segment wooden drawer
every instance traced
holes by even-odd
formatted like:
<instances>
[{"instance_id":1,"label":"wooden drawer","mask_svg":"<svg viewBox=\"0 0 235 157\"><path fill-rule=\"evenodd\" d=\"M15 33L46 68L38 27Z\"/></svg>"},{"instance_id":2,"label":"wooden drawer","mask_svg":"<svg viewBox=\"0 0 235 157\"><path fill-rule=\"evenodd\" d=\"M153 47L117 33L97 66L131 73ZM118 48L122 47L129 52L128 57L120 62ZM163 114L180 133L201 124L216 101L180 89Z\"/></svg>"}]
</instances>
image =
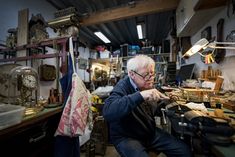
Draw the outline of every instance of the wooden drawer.
<instances>
[{"instance_id":1,"label":"wooden drawer","mask_svg":"<svg viewBox=\"0 0 235 157\"><path fill-rule=\"evenodd\" d=\"M54 115L43 120L23 128L20 129L22 130L17 130L16 129L17 133L11 136L6 134L7 138L1 138L0 144L1 152L1 156L6 153L6 157L24 156L25 157L49 157L53 156L54 144L54 134L58 124L60 118L60 114L56 115Z\"/></svg>"}]
</instances>

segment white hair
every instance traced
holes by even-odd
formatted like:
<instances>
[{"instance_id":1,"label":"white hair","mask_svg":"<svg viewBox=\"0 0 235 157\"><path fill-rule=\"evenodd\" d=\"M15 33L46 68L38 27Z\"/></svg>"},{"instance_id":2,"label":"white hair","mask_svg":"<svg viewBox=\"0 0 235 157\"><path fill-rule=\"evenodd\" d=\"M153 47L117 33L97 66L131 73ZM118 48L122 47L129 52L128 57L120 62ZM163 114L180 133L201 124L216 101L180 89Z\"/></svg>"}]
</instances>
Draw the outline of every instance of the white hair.
<instances>
[{"instance_id":1,"label":"white hair","mask_svg":"<svg viewBox=\"0 0 235 157\"><path fill-rule=\"evenodd\" d=\"M128 73L133 70L134 71L138 71L138 69L146 67L146 68L151 65L155 65L155 64L154 60L150 57L146 55L136 55L136 56L128 60L127 65L127 69Z\"/></svg>"}]
</instances>

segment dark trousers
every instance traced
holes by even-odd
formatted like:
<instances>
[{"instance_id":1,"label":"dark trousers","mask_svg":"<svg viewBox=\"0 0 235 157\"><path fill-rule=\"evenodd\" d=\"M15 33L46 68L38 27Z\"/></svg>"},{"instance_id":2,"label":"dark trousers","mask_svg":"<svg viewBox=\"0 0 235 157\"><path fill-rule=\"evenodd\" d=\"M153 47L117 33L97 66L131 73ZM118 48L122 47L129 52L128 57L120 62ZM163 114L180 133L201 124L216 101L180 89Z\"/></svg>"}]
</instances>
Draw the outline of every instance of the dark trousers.
<instances>
[{"instance_id":1,"label":"dark trousers","mask_svg":"<svg viewBox=\"0 0 235 157\"><path fill-rule=\"evenodd\" d=\"M55 137L55 144L54 153L54 157L80 157L80 152L79 137L74 137L60 136L59 135Z\"/></svg>"},{"instance_id":2,"label":"dark trousers","mask_svg":"<svg viewBox=\"0 0 235 157\"><path fill-rule=\"evenodd\" d=\"M191 157L192 155L190 150L188 146L183 142L177 139L171 135L164 131L158 128L155 134L155 135L151 140L147 140L143 142L141 142L135 139L131 138L126 138L117 144L115 146L116 149L121 156L122 157L149 157L148 152L149 150L158 152L162 152L168 157Z\"/></svg>"}]
</instances>

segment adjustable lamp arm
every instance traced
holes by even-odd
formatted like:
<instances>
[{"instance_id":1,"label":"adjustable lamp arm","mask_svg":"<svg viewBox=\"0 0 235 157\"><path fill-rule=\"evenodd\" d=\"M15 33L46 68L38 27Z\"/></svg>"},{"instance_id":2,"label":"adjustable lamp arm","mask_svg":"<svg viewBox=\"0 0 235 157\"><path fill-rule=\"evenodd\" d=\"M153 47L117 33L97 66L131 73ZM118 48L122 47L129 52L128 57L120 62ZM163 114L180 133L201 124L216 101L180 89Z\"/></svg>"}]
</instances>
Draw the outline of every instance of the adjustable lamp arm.
<instances>
[{"instance_id":1,"label":"adjustable lamp arm","mask_svg":"<svg viewBox=\"0 0 235 157\"><path fill-rule=\"evenodd\" d=\"M235 42L217 42L215 41L211 43L209 43L207 39L203 38L201 39L192 46L182 57L189 57L195 54L195 53L199 53L200 55L200 51L207 48L218 49L230 49L235 50L235 46L234 47L232 46L217 46L217 44L226 45L235 45L235 43Z\"/></svg>"},{"instance_id":2,"label":"adjustable lamp arm","mask_svg":"<svg viewBox=\"0 0 235 157\"><path fill-rule=\"evenodd\" d=\"M231 45L235 45L235 42L220 42L214 41L214 42L207 45L207 47L217 49L235 49L235 47L231 46L216 46L216 44Z\"/></svg>"}]
</instances>

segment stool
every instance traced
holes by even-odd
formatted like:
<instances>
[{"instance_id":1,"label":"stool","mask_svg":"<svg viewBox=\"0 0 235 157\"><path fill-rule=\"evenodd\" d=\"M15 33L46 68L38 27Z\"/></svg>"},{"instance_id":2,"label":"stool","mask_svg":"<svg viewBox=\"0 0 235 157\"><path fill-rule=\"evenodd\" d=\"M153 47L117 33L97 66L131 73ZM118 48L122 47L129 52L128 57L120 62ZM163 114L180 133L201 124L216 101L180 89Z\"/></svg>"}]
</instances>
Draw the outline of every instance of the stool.
<instances>
[{"instance_id":1,"label":"stool","mask_svg":"<svg viewBox=\"0 0 235 157\"><path fill-rule=\"evenodd\" d=\"M159 153L151 151L148 152L149 156L150 157L156 157L160 154Z\"/></svg>"}]
</instances>

